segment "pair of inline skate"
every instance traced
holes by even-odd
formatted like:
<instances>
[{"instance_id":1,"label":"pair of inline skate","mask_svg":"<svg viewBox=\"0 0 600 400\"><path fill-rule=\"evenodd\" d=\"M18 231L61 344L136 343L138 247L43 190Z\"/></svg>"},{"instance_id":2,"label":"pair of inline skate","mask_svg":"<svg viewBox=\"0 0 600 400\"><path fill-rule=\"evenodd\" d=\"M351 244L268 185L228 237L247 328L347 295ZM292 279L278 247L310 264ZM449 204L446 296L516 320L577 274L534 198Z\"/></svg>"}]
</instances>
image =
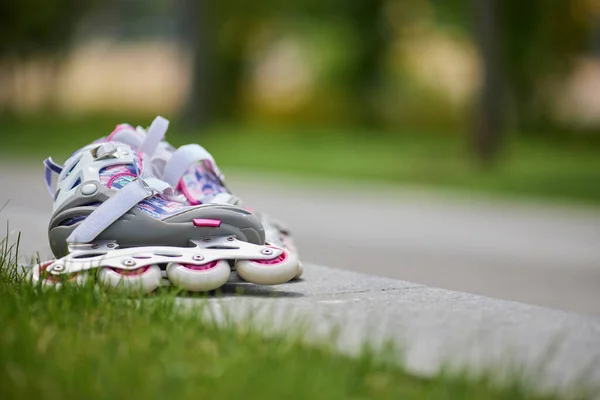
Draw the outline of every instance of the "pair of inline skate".
<instances>
[{"instance_id":1,"label":"pair of inline skate","mask_svg":"<svg viewBox=\"0 0 600 400\"><path fill-rule=\"evenodd\" d=\"M234 271L241 280L257 284L269 285L285 283L302 275L302 268L288 232L282 225L266 216L253 213L227 187L213 157L201 146L192 143L176 149L163 139L170 122L159 115L146 130L126 124L118 125L110 135L78 150L62 166L49 159L45 160L45 180L49 191L54 200L53 211L48 230L50 247L57 259L34 266L30 272L32 280L45 286L60 286L65 280L81 284L94 278L99 286L142 292L152 292L162 284L169 283L186 290L199 292L215 290L227 282ZM54 175L58 175L54 190L52 182Z\"/></svg>"}]
</instances>

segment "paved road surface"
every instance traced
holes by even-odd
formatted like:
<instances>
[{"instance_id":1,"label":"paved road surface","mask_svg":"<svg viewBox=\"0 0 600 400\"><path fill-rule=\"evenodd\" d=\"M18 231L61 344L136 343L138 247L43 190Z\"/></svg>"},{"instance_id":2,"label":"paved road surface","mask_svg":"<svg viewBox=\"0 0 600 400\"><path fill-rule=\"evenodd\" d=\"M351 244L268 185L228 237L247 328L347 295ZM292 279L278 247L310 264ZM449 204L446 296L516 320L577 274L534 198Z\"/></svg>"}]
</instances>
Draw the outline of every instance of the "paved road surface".
<instances>
[{"instance_id":1,"label":"paved road surface","mask_svg":"<svg viewBox=\"0 0 600 400\"><path fill-rule=\"evenodd\" d=\"M254 209L263 209L286 222L294 232L303 257L307 261L339 268L395 278L432 286L600 316L600 210L489 201L443 196L438 194L371 185L327 187L323 184L264 177L250 178L238 175L229 180L231 185ZM10 198L10 203L0 215L0 221L10 218L11 227L23 231L25 242L22 248L28 255L37 250L48 256L45 227L51 203L43 187L40 167L25 164L22 168L0 166L0 205Z\"/></svg>"},{"instance_id":2,"label":"paved road surface","mask_svg":"<svg viewBox=\"0 0 600 400\"><path fill-rule=\"evenodd\" d=\"M234 185L247 199L280 217L292 226L305 259L329 266L405 280L427 285L584 313L600 315L600 209L575 210L570 208L495 202L461 198L435 197L431 192L427 193L369 186L360 188L360 195L355 189L344 187L326 190L319 186L300 185L292 189L286 188L281 196L281 186L274 184L257 186L254 182L242 183Z\"/></svg>"}]
</instances>

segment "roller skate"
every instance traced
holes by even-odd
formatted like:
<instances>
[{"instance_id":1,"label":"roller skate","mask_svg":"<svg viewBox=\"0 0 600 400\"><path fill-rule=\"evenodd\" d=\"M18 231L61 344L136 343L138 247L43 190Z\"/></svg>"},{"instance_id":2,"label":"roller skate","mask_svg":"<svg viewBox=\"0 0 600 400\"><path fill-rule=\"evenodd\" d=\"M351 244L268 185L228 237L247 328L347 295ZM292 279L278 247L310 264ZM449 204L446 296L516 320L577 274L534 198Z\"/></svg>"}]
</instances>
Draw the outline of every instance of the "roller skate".
<instances>
[{"instance_id":1,"label":"roller skate","mask_svg":"<svg viewBox=\"0 0 600 400\"><path fill-rule=\"evenodd\" d=\"M225 179L211 154L199 144L188 144L176 149L167 142L154 130L148 132L142 127L135 128L127 124L120 124L104 141L116 141L126 143L137 149L148 148L156 149L149 155L154 174L169 184L184 196L186 203L190 205L209 204L229 204L248 209L240 198L234 195L225 184ZM298 252L290 233L283 223L274 219L266 214L256 213L265 229L266 243L297 255ZM300 278L303 272L302 264L298 262L298 270L295 279ZM158 116L155 121L164 119Z\"/></svg>"},{"instance_id":2,"label":"roller skate","mask_svg":"<svg viewBox=\"0 0 600 400\"><path fill-rule=\"evenodd\" d=\"M82 284L93 278L102 287L149 292L155 290L165 279L175 286L191 291L210 291L218 288L228 281L233 266L244 280L258 284L277 284L287 282L296 275L299 263L295 254L283 249L265 245L265 233L259 219L252 213L242 208L227 204L190 205L167 183L155 177L145 160L144 154L121 142L103 142L86 146L75 153L61 166L49 159L45 160L47 185L54 200L53 211L48 230L50 247L57 259L34 266L29 273L31 280L44 286L59 286L66 281ZM156 120L148 130L166 130L165 120ZM52 173L58 174L55 192L52 187Z\"/></svg>"}]
</instances>

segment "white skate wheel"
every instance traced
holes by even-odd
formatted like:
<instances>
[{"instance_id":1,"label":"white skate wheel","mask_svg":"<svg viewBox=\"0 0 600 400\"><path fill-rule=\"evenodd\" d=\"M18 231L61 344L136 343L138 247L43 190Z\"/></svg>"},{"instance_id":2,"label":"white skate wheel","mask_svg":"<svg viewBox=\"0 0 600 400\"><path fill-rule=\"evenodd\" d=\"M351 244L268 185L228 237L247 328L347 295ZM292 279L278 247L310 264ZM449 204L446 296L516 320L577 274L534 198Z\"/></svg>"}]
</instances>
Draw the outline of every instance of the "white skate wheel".
<instances>
[{"instance_id":1,"label":"white skate wheel","mask_svg":"<svg viewBox=\"0 0 600 400\"><path fill-rule=\"evenodd\" d=\"M189 291L201 292L214 290L224 285L228 280L230 276L231 270L228 262L224 260L220 260L200 265L173 263L168 264L167 269L167 275L170 281L175 285Z\"/></svg>"},{"instance_id":2,"label":"white skate wheel","mask_svg":"<svg viewBox=\"0 0 600 400\"><path fill-rule=\"evenodd\" d=\"M87 272L80 272L67 276L56 276L46 272L48 268L54 264L55 260L51 261L47 261L33 267L28 273L28 277L34 285L40 285L44 288L60 288L65 283L74 284L78 286L83 286L88 280L89 276Z\"/></svg>"},{"instance_id":3,"label":"white skate wheel","mask_svg":"<svg viewBox=\"0 0 600 400\"><path fill-rule=\"evenodd\" d=\"M120 269L115 269L108 267L101 267L98 272L97 277L97 282L102 286L109 289L131 292L142 293L149 293L155 290L160 284L162 277L160 267L156 264L132 270Z\"/></svg>"},{"instance_id":4,"label":"white skate wheel","mask_svg":"<svg viewBox=\"0 0 600 400\"><path fill-rule=\"evenodd\" d=\"M252 283L264 285L271 285L284 283L289 281L297 275L299 266L298 256L294 253L290 252L286 250L277 248L284 251L277 258L265 260L236 260L236 268L237 272L242 279Z\"/></svg>"}]
</instances>

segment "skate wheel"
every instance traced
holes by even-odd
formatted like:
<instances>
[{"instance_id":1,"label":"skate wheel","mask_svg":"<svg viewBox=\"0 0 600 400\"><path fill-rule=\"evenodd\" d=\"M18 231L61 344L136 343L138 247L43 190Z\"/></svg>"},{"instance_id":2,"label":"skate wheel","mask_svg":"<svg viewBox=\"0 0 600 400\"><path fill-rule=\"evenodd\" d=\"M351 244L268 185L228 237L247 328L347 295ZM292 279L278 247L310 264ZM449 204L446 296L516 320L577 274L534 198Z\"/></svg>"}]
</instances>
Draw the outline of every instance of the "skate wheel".
<instances>
[{"instance_id":1,"label":"skate wheel","mask_svg":"<svg viewBox=\"0 0 600 400\"><path fill-rule=\"evenodd\" d=\"M83 286L87 281L89 276L88 276L87 272L81 272L72 274L68 276L67 275L59 276L53 275L48 272L48 269L54 264L56 260L51 261L47 261L33 267L29 273L29 276L33 284L39 284L46 288L52 287L57 288L61 287L65 283L74 284L78 286Z\"/></svg>"},{"instance_id":2,"label":"skate wheel","mask_svg":"<svg viewBox=\"0 0 600 400\"><path fill-rule=\"evenodd\" d=\"M159 265L151 265L131 270L120 269L107 267L101 267L98 272L97 277L97 283L105 288L142 293L149 293L153 291L160 285L161 278L161 271Z\"/></svg>"},{"instance_id":3,"label":"skate wheel","mask_svg":"<svg viewBox=\"0 0 600 400\"><path fill-rule=\"evenodd\" d=\"M199 292L215 290L223 285L228 281L231 271L228 261L223 260L219 260L208 263L199 265L188 264L172 263L168 264L166 271L169 279L173 284L186 290Z\"/></svg>"},{"instance_id":4,"label":"skate wheel","mask_svg":"<svg viewBox=\"0 0 600 400\"><path fill-rule=\"evenodd\" d=\"M236 268L237 272L242 279L257 284L268 285L279 284L287 282L294 278L298 274L299 264L297 255L282 248L283 253L274 259L262 260L236 260Z\"/></svg>"}]
</instances>

